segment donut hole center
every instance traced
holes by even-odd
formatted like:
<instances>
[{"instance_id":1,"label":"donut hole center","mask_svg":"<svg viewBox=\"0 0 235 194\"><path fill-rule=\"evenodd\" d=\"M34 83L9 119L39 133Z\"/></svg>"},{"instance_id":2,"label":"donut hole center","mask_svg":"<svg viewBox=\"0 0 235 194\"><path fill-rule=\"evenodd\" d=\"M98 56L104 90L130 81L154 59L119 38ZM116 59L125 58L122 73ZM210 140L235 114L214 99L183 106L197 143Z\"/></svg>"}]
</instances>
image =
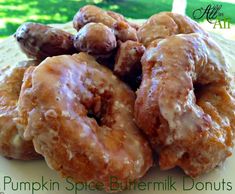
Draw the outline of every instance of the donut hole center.
<instances>
[{"instance_id":1,"label":"donut hole center","mask_svg":"<svg viewBox=\"0 0 235 194\"><path fill-rule=\"evenodd\" d=\"M197 84L199 83L195 84L194 85L194 92L196 99L197 102L199 98L200 98L202 90L203 90L203 87L206 87L201 84Z\"/></svg>"},{"instance_id":2,"label":"donut hole center","mask_svg":"<svg viewBox=\"0 0 235 194\"><path fill-rule=\"evenodd\" d=\"M188 160L190 158L190 154L187 152L185 152L182 157L183 160Z\"/></svg>"},{"instance_id":3,"label":"donut hole center","mask_svg":"<svg viewBox=\"0 0 235 194\"><path fill-rule=\"evenodd\" d=\"M112 95L111 93L107 91L102 94L99 94L97 95L92 99L91 106L87 107L87 117L91 118L95 120L99 126L101 126L106 125L104 126L110 125L107 123L110 123L110 118L107 119L107 117L111 117L112 113L112 104L113 100Z\"/></svg>"},{"instance_id":4,"label":"donut hole center","mask_svg":"<svg viewBox=\"0 0 235 194\"><path fill-rule=\"evenodd\" d=\"M86 110L86 116L91 119L95 120L99 126L109 126L110 121L112 117L113 111L113 102L115 97L114 94L114 90L112 86L108 84L105 78L101 78L100 80L92 80L91 77L96 77L95 75L90 73L91 72L87 72L82 80L84 86L89 94L87 97L81 99L81 102Z\"/></svg>"},{"instance_id":5,"label":"donut hole center","mask_svg":"<svg viewBox=\"0 0 235 194\"><path fill-rule=\"evenodd\" d=\"M89 118L95 119L98 124L98 125L102 125L101 118L102 120L101 115L97 114L96 115L92 109L89 109L87 115Z\"/></svg>"}]
</instances>

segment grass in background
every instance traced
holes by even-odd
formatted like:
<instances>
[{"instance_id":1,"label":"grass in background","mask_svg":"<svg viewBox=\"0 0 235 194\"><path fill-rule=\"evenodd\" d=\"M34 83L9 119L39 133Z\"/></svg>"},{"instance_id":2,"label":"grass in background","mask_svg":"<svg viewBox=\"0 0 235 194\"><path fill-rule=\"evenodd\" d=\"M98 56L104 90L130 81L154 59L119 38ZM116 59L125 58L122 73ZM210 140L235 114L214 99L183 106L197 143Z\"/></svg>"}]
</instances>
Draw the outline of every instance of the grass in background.
<instances>
[{"instance_id":1,"label":"grass in background","mask_svg":"<svg viewBox=\"0 0 235 194\"><path fill-rule=\"evenodd\" d=\"M77 12L79 8L87 4L94 4L105 9L111 10L119 12L127 17L131 18L140 19L147 18L156 13L163 11L171 11L172 7L173 0L0 0L0 38L2 38L13 34L20 24L26 21L40 22L45 24L54 23L64 23L72 20L73 16ZM187 0L187 6L186 13L191 17L194 10L203 7L205 8L209 3L222 5L222 11L226 17L230 17L232 19L232 23L235 23L235 18L234 14L235 8L235 4L228 3L215 1L211 0Z\"/></svg>"},{"instance_id":2,"label":"grass in background","mask_svg":"<svg viewBox=\"0 0 235 194\"><path fill-rule=\"evenodd\" d=\"M0 37L5 37L15 32L19 25L26 21L38 22L46 24L53 23L64 23L72 20L73 17L79 8L87 4L94 4L105 9L116 11L121 13L128 17L137 19L142 18L147 18L153 14L158 12L165 11L170 11L172 7L172 0L107 0L44 0L0 0Z\"/></svg>"}]
</instances>

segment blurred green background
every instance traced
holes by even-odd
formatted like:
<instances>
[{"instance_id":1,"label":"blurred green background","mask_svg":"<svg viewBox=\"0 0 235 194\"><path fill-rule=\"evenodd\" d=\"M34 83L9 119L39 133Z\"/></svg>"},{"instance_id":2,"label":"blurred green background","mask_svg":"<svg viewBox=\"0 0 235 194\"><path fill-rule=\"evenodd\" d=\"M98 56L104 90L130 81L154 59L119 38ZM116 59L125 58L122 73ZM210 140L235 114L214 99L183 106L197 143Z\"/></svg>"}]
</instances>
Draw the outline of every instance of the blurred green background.
<instances>
[{"instance_id":1,"label":"blurred green background","mask_svg":"<svg viewBox=\"0 0 235 194\"><path fill-rule=\"evenodd\" d=\"M53 23L63 23L72 20L73 16L77 12L79 8L87 4L94 4L100 7L111 10L119 12L129 18L133 18L137 19L142 18L147 18L155 13L163 11L171 11L172 7L173 0L0 0L0 38L3 38L15 32L15 31L20 24L26 21L33 21L42 23L46 24ZM223 7L223 11L226 15L228 17L232 18L232 23L235 23L235 7L234 0L227 1L201 0L187 0L187 6L186 11L187 15L192 16L193 10L197 9L201 7L206 7L209 3L216 4L221 4Z\"/></svg>"}]
</instances>

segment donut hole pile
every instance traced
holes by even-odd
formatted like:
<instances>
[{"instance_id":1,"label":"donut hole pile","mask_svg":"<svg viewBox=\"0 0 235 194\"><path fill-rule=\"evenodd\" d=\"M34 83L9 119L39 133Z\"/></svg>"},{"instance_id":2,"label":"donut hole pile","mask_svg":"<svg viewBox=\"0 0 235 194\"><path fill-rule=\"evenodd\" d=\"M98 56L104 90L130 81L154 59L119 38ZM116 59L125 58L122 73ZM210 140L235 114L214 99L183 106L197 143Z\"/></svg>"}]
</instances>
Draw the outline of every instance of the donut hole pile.
<instances>
[{"instance_id":1,"label":"donut hole pile","mask_svg":"<svg viewBox=\"0 0 235 194\"><path fill-rule=\"evenodd\" d=\"M81 8L74 17L73 22L73 27L77 30L77 34L73 35L62 30L35 23L25 23L20 26L14 35L24 53L30 58L42 60L48 57L64 54L71 54L79 52L85 52L93 56L102 64L108 67L112 70L115 68L114 73L129 84L134 90L138 87L140 83L138 78L141 74L141 68L140 59L143 54L143 45L138 40L137 33L138 25L129 23L122 15L111 11L105 11L93 5L88 5ZM128 61L129 64L124 67L119 68L121 60ZM132 46L123 46L121 45L128 41L133 41ZM133 66L137 67L138 70L134 70ZM132 76L133 71L136 76ZM130 75L132 78L128 79ZM131 66L128 69L127 66Z\"/></svg>"}]
</instances>

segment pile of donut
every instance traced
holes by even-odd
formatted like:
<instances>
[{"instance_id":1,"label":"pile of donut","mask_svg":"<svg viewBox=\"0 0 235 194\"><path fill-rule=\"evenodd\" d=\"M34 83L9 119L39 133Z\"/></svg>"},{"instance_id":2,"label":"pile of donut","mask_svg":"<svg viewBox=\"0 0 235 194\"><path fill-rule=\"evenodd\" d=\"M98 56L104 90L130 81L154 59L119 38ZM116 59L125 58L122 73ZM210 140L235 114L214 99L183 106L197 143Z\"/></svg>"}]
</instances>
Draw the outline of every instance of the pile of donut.
<instances>
[{"instance_id":1,"label":"pile of donut","mask_svg":"<svg viewBox=\"0 0 235 194\"><path fill-rule=\"evenodd\" d=\"M219 47L199 25L188 17L173 13L163 12L152 16L141 26L129 22L121 15L117 13L103 10L93 5L88 5L81 8L74 17L73 25L77 32L76 36L62 30L36 23L25 23L20 26L14 36L22 50L30 59L7 69L1 69L0 84L0 153L7 158L25 160L30 160L44 157L48 165L65 177L72 177L75 182L96 181L104 183L105 190L109 192L109 182L110 176L114 176L124 183L142 178L155 163L159 163L161 169L166 170L178 166L189 176L195 177L212 170L232 154L235 125L235 101L232 88L233 80L229 73L226 61Z\"/></svg>"}]
</instances>

